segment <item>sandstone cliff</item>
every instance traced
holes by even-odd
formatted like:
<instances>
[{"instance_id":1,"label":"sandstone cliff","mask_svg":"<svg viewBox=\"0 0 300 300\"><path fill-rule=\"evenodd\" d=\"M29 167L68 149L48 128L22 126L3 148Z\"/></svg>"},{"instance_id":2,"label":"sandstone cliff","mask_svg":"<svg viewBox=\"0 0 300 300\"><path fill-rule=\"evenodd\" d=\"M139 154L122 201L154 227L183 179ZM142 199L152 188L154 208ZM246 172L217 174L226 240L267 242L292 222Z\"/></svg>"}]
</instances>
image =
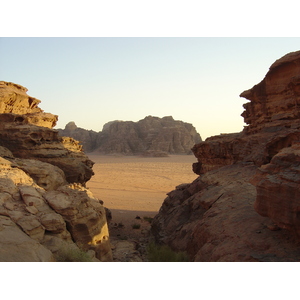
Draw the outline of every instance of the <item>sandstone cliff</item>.
<instances>
[{"instance_id":1,"label":"sandstone cliff","mask_svg":"<svg viewBox=\"0 0 300 300\"><path fill-rule=\"evenodd\" d=\"M175 154L191 154L191 149L195 143L201 142L201 138L194 127L191 124L175 120L171 116L161 118L149 116L137 122L127 121L113 121L104 125L102 131L98 133L77 127L74 122L68 123L64 130L59 130L61 135L68 136L75 138L81 141L85 151L96 151L102 154L113 154L115 153L127 155L135 155L140 154L144 155Z\"/></svg>"},{"instance_id":2,"label":"sandstone cliff","mask_svg":"<svg viewBox=\"0 0 300 300\"><path fill-rule=\"evenodd\" d=\"M9 149L15 157L37 159L57 166L64 171L66 178L69 183L75 182L83 184L90 179L93 174L92 168L93 164L83 152L81 146L78 141L68 137L60 137L57 130L52 129L55 125L58 117L48 113L44 113L38 106L39 100L31 97L26 94L27 89L15 84L1 81L0 86L1 107L0 114L0 145Z\"/></svg>"},{"instance_id":3,"label":"sandstone cliff","mask_svg":"<svg viewBox=\"0 0 300 300\"><path fill-rule=\"evenodd\" d=\"M57 120L57 116L43 112L38 106L40 101L27 95L27 89L19 85L1 81L0 86L0 212L0 261L54 261L65 255L65 260L70 253L88 252L90 259L96 261L111 261L112 257L105 209L100 201L93 196L84 186L86 182L93 174L92 168L93 164L83 152L78 142L70 138L59 137L57 130L52 129Z\"/></svg>"},{"instance_id":4,"label":"sandstone cliff","mask_svg":"<svg viewBox=\"0 0 300 300\"><path fill-rule=\"evenodd\" d=\"M242 115L247 125L242 132L212 137L193 146L193 152L198 161L193 166L194 173L201 175L193 183L182 185L169 193L152 225L152 230L157 242L169 244L174 250L187 251L192 261L299 261L300 257L297 250L300 242L299 211L300 204L298 195L300 186L299 166L300 124L299 120L300 112L299 104L300 98L300 50L286 55L275 62L270 68L264 79L257 85L240 95L251 101L244 105L245 110Z\"/></svg>"}]
</instances>

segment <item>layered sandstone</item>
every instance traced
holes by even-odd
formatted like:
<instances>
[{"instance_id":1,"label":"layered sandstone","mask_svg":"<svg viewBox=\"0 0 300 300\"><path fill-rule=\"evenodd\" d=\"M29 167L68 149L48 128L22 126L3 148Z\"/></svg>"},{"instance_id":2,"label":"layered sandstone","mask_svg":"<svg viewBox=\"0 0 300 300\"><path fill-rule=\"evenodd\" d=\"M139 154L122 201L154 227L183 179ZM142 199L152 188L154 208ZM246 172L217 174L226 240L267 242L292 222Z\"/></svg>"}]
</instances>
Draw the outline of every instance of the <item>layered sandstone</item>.
<instances>
[{"instance_id":1,"label":"layered sandstone","mask_svg":"<svg viewBox=\"0 0 300 300\"><path fill-rule=\"evenodd\" d=\"M245 110L242 115L248 125L239 133L216 136L195 145L192 150L198 161L192 168L200 177L190 184L181 185L169 193L152 225L152 230L157 242L169 244L174 250L187 251L192 261L299 261L300 257L298 253L300 228L299 219L299 197L300 182L299 165L300 126L299 119L300 81L300 50L286 55L273 64L262 82L240 95L251 101L244 105Z\"/></svg>"},{"instance_id":2,"label":"layered sandstone","mask_svg":"<svg viewBox=\"0 0 300 300\"><path fill-rule=\"evenodd\" d=\"M52 128L55 126L58 119L58 116L48 113L46 113L41 109L38 106L41 101L33 97L27 96L27 88L20 85L9 82L0 81L0 96L1 100L0 107L0 114L12 114L16 120L14 121L20 122L24 124L32 124L45 127Z\"/></svg>"},{"instance_id":3,"label":"layered sandstone","mask_svg":"<svg viewBox=\"0 0 300 300\"><path fill-rule=\"evenodd\" d=\"M85 151L95 151L101 154L112 154L116 153L126 155L151 155L155 156L171 154L191 154L191 149L194 144L200 142L201 138L192 124L181 121L175 120L171 116L163 118L148 116L138 122L126 121L113 121L104 125L102 131L98 133L80 128L78 128L74 122L67 123L65 130L59 130L60 134L80 140Z\"/></svg>"},{"instance_id":4,"label":"layered sandstone","mask_svg":"<svg viewBox=\"0 0 300 300\"><path fill-rule=\"evenodd\" d=\"M56 125L57 117L51 114L45 113L37 106L41 101L31 97L26 94L27 89L19 85L5 82L0 82L0 95L1 99L0 120L0 145L9 149L15 157L35 159L55 165L64 171L66 178L69 183L75 182L83 184L90 179L93 174L92 168L93 164L84 153L81 146L78 141L68 137L60 137L57 130L51 128Z\"/></svg>"},{"instance_id":5,"label":"layered sandstone","mask_svg":"<svg viewBox=\"0 0 300 300\"><path fill-rule=\"evenodd\" d=\"M247 125L241 133L216 136L207 139L205 142L197 144L192 148L193 152L198 159L198 163L194 164L194 169L197 174L202 174L210 170L241 161L253 162L257 166L270 162L271 158L283 148L291 145L300 141L300 136L299 131L300 125L299 121L300 111L300 50L286 55L272 64L264 79L258 84L249 90L243 92L240 96L251 101L243 105L245 110L242 114Z\"/></svg>"},{"instance_id":6,"label":"layered sandstone","mask_svg":"<svg viewBox=\"0 0 300 300\"><path fill-rule=\"evenodd\" d=\"M93 174L92 168L93 164L82 151L79 143L73 139L59 137L57 131L52 129L55 122L51 122L43 117L44 113L37 106L40 101L30 97L26 93L27 89L15 84L1 82L0 106L3 112L0 116L0 245L0 261L56 261L63 251L74 252L84 251L88 252L91 260L98 261L112 261L112 256L105 209L101 201L95 198L89 190L84 187L85 183Z\"/></svg>"},{"instance_id":7,"label":"layered sandstone","mask_svg":"<svg viewBox=\"0 0 300 300\"><path fill-rule=\"evenodd\" d=\"M278 261L296 261L300 259L298 251L300 244L296 236L284 230L280 230L270 219L259 215L253 208L256 198L256 188L249 181L255 173L257 168L252 164L238 163L208 172L200 177L190 184L181 185L169 193L158 214L152 222L152 231L158 243L168 244L174 251L186 251L191 261L214 262L229 261L233 262Z\"/></svg>"},{"instance_id":8,"label":"layered sandstone","mask_svg":"<svg viewBox=\"0 0 300 300\"><path fill-rule=\"evenodd\" d=\"M254 207L255 209L260 215L268 217L276 223L280 228L284 228L295 233L300 237L300 167L300 143L282 149L279 153L274 156L269 164L264 165L259 168L251 181L256 187L257 191L257 195Z\"/></svg>"}]
</instances>

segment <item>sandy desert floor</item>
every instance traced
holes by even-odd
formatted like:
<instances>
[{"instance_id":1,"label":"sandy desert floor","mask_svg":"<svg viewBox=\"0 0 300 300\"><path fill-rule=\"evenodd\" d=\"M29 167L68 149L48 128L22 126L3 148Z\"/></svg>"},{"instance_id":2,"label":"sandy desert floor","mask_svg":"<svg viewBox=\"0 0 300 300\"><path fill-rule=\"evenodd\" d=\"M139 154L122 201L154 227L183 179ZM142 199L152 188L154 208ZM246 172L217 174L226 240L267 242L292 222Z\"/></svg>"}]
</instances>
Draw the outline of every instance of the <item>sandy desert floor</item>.
<instances>
[{"instance_id":1,"label":"sandy desert floor","mask_svg":"<svg viewBox=\"0 0 300 300\"><path fill-rule=\"evenodd\" d=\"M88 156L95 163L93 168L95 175L87 183L87 187L91 190L95 197L104 201L104 206L108 208L112 213L112 219L110 223L110 233L111 237L138 239L142 236L144 231L150 228L149 223L143 217L152 218L156 215L168 193L173 190L179 184L191 182L198 177L192 170L192 164L198 160L192 155L172 155L168 157L119 156L113 155L102 156L91 152ZM140 228L136 231L131 227L135 224L139 224Z\"/></svg>"}]
</instances>

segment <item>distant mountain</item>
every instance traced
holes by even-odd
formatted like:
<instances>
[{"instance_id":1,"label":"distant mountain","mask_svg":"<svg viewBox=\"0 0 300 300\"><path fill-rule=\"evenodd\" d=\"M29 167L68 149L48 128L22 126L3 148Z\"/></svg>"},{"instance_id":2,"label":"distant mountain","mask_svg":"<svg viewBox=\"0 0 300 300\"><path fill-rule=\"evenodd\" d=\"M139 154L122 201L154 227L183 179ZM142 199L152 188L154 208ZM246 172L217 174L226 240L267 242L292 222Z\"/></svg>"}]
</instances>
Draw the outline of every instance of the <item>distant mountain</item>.
<instances>
[{"instance_id":1,"label":"distant mountain","mask_svg":"<svg viewBox=\"0 0 300 300\"><path fill-rule=\"evenodd\" d=\"M148 116L138 122L128 121L112 121L105 124L102 131L97 133L95 131L78 128L74 122L68 123L64 129L58 129L60 136L68 136L80 141L82 144L85 152L97 151L101 154L108 154L143 155L158 156L170 154L191 154L191 148L197 143L202 141L200 136L192 124L176 120L171 116L160 118L158 117Z\"/></svg>"}]
</instances>

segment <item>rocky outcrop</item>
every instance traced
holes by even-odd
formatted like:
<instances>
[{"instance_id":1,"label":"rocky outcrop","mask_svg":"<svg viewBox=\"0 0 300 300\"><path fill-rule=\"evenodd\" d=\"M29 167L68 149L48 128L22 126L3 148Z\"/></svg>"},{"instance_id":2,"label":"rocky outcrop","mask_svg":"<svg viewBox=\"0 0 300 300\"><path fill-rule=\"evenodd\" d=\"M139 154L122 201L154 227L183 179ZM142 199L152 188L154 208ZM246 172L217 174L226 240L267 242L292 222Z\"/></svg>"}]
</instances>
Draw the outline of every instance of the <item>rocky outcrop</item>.
<instances>
[{"instance_id":1,"label":"rocky outcrop","mask_svg":"<svg viewBox=\"0 0 300 300\"><path fill-rule=\"evenodd\" d=\"M80 141L84 151L86 152L90 152L94 151L97 147L97 145L99 133L95 132L95 131L83 129L76 126L75 122L69 122L65 127L65 129L58 129L59 134L62 136L70 137Z\"/></svg>"},{"instance_id":2,"label":"rocky outcrop","mask_svg":"<svg viewBox=\"0 0 300 300\"><path fill-rule=\"evenodd\" d=\"M108 123L103 126L103 130L97 134L92 131L88 131L77 127L74 122L68 123L65 129L59 131L61 135L71 136L81 141L84 149L87 151L96 151L102 154L112 154L117 153L127 155L151 155L158 156L162 153L167 154L191 154L191 149L194 144L200 142L201 138L194 127L191 124L175 120L171 116L161 118L149 116L137 122L127 121L113 121Z\"/></svg>"},{"instance_id":3,"label":"rocky outcrop","mask_svg":"<svg viewBox=\"0 0 300 300\"><path fill-rule=\"evenodd\" d=\"M300 104L299 100L300 88L300 57L299 52L289 53L272 64L265 78L251 89L243 92L240 96L250 100L250 102L245 104L244 105L245 110L242 115L246 124L248 124L245 130L247 134L254 133L263 130L263 131L282 128L298 128L298 122L300 115Z\"/></svg>"},{"instance_id":4,"label":"rocky outcrop","mask_svg":"<svg viewBox=\"0 0 300 300\"><path fill-rule=\"evenodd\" d=\"M253 162L257 166L268 163L276 153L282 149L300 141L299 129L300 105L300 52L298 51L286 55L273 64L263 80L251 89L243 92L240 96L251 101L243 105L245 110L242 114L247 125L241 133L216 136L207 139L205 142L197 144L193 147L193 151L199 162L194 165L194 169L197 174L202 174L210 170L241 161Z\"/></svg>"},{"instance_id":5,"label":"rocky outcrop","mask_svg":"<svg viewBox=\"0 0 300 300\"><path fill-rule=\"evenodd\" d=\"M152 230L157 242L167 244L176 251L186 251L192 261L212 262L216 261L245 261L249 262L262 261L296 261L300 259L298 251L300 243L294 235L284 230L280 230L270 219L260 216L253 208L256 197L256 189L249 181L255 173L257 168L252 164L238 163L208 172L197 179L192 183L178 186L175 190L170 192L164 201L159 213L152 222Z\"/></svg>"},{"instance_id":6,"label":"rocky outcrop","mask_svg":"<svg viewBox=\"0 0 300 300\"><path fill-rule=\"evenodd\" d=\"M299 109L298 103L300 99L300 51L285 55L271 66L263 81L240 95L251 101L244 105L245 110L242 115L248 125L239 133L216 136L195 145L192 150L198 161L193 166L193 171L201 176L192 183L181 185L168 194L158 214L152 222L152 230L157 242L169 244L174 250L187 252L192 261L299 261L300 257L297 251L300 241L299 207L298 192L300 188L299 163L300 136Z\"/></svg>"},{"instance_id":7,"label":"rocky outcrop","mask_svg":"<svg viewBox=\"0 0 300 300\"><path fill-rule=\"evenodd\" d=\"M11 114L11 118L14 118L14 121L25 124L32 124L49 128L53 128L55 126L58 119L58 116L48 113L46 113L41 109L38 106L41 101L35 98L28 96L27 93L28 90L20 85L9 82L0 81L0 96L1 100L0 107L0 114Z\"/></svg>"},{"instance_id":8,"label":"rocky outcrop","mask_svg":"<svg viewBox=\"0 0 300 300\"><path fill-rule=\"evenodd\" d=\"M40 101L27 95L26 93L27 89L12 83L0 82L1 109L0 110L0 145L9 149L15 157L35 159L57 166L65 172L66 180L70 183L75 182L83 184L90 179L93 174L92 168L93 162L85 155L79 142L69 137L60 137L57 130L51 128L56 125L57 116L43 112L38 106Z\"/></svg>"},{"instance_id":9,"label":"rocky outcrop","mask_svg":"<svg viewBox=\"0 0 300 300\"><path fill-rule=\"evenodd\" d=\"M67 254L83 251L88 253L91 261L112 261L112 255L105 209L101 201L95 198L90 191L85 188L84 184L92 176L92 164L82 151L77 141L70 138L64 138L58 137L58 132L50 127L37 125L43 123L42 119L31 122L32 118L28 114L37 114L34 118L38 118L44 114L37 106L39 100L26 96L26 88L10 83L1 83L3 87L1 91L0 106L5 107L5 112L0 115L0 242L0 261L45 261L68 260ZM60 258L63 251L65 258ZM10 113L9 110L17 113ZM26 114L18 114L22 112Z\"/></svg>"}]
</instances>

